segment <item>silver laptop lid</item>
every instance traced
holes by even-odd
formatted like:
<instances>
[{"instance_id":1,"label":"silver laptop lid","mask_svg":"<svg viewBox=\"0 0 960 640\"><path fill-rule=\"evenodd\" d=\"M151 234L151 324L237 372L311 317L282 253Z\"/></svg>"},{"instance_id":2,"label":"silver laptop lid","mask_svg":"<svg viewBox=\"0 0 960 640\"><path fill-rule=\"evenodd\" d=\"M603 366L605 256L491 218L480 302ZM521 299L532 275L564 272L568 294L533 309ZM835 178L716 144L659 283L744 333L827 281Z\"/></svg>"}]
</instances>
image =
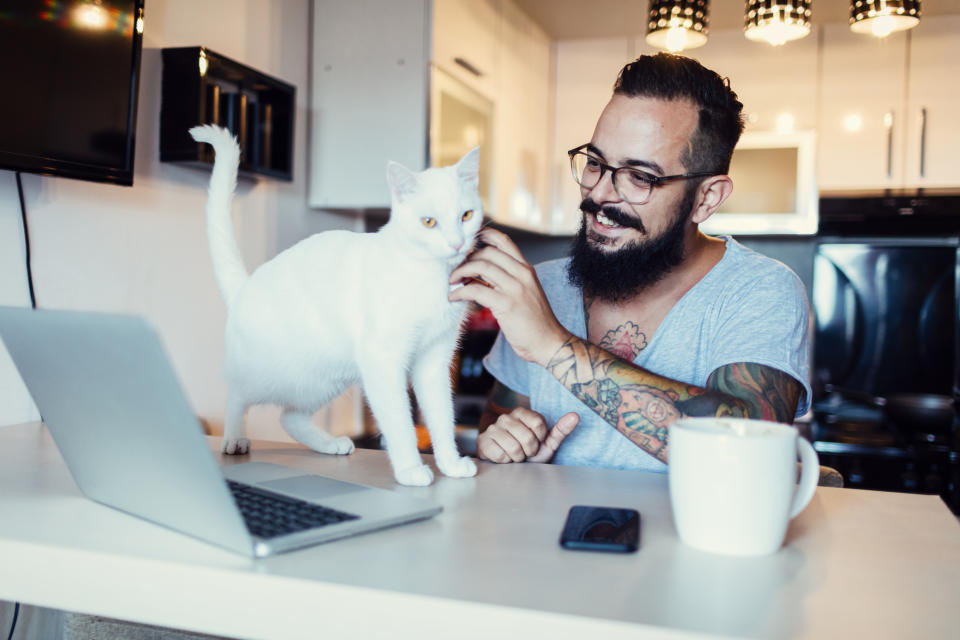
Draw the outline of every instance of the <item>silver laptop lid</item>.
<instances>
[{"instance_id":1,"label":"silver laptop lid","mask_svg":"<svg viewBox=\"0 0 960 640\"><path fill-rule=\"evenodd\" d=\"M155 331L141 318L123 315L0 307L0 334L79 488L91 499L246 554L251 554L253 543L214 460L199 423L186 398Z\"/></svg>"}]
</instances>

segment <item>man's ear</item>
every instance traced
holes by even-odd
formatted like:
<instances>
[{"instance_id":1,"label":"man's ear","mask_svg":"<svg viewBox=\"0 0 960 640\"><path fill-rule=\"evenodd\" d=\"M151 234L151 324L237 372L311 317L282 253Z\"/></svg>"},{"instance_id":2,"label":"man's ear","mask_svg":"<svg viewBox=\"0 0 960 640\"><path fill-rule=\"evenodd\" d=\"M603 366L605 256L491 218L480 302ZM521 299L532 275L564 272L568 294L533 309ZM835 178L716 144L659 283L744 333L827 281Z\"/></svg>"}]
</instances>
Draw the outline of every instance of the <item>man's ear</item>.
<instances>
[{"instance_id":1,"label":"man's ear","mask_svg":"<svg viewBox=\"0 0 960 640\"><path fill-rule=\"evenodd\" d=\"M733 190L733 180L726 175L709 176L699 185L697 199L690 220L697 224L701 224L720 208L723 203L731 194Z\"/></svg>"}]
</instances>

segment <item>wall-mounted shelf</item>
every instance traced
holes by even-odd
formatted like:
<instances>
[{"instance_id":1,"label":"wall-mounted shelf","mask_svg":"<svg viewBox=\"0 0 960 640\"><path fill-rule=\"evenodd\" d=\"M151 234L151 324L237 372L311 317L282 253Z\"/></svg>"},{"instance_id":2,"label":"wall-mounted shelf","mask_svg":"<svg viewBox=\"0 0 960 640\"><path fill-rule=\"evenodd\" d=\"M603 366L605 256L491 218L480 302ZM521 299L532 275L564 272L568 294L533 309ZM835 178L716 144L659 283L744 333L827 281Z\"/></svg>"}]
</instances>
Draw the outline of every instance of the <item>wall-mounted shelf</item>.
<instances>
[{"instance_id":1,"label":"wall-mounted shelf","mask_svg":"<svg viewBox=\"0 0 960 640\"><path fill-rule=\"evenodd\" d=\"M203 47L163 48L162 95L160 133L160 161L210 168L215 155L208 145L195 142L188 134L189 128L199 124L217 124L231 130L237 137L242 150L239 170L241 174L266 176L291 181L293 170L293 142L296 87L243 65Z\"/></svg>"}]
</instances>

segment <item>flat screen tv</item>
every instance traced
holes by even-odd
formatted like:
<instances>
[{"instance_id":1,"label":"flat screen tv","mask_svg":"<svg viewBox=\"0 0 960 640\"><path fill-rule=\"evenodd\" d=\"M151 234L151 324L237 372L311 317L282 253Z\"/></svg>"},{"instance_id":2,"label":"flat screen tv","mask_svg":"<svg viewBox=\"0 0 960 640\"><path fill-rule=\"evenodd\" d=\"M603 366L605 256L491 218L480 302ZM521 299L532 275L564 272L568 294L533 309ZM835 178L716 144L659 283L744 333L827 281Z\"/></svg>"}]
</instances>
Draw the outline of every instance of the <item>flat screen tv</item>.
<instances>
[{"instance_id":1,"label":"flat screen tv","mask_svg":"<svg viewBox=\"0 0 960 640\"><path fill-rule=\"evenodd\" d=\"M134 146L143 23L143 0L0 0L0 169L27 172L128 185L133 184Z\"/></svg>"}]
</instances>

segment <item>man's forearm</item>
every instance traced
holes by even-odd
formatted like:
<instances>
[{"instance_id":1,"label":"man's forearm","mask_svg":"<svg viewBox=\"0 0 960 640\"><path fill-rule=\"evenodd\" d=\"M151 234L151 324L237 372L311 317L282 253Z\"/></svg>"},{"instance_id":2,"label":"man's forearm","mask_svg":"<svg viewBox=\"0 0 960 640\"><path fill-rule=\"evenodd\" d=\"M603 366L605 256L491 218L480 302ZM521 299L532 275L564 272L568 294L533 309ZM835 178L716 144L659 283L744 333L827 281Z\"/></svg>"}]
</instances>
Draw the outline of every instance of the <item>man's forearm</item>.
<instances>
[{"instance_id":1,"label":"man's forearm","mask_svg":"<svg viewBox=\"0 0 960 640\"><path fill-rule=\"evenodd\" d=\"M667 462L667 430L670 423L683 415L708 416L719 415L748 416L750 412L746 402L725 392L698 387L663 377L628 363L595 345L572 335L554 355L545 368L588 407L637 445L663 462Z\"/></svg>"}]
</instances>

